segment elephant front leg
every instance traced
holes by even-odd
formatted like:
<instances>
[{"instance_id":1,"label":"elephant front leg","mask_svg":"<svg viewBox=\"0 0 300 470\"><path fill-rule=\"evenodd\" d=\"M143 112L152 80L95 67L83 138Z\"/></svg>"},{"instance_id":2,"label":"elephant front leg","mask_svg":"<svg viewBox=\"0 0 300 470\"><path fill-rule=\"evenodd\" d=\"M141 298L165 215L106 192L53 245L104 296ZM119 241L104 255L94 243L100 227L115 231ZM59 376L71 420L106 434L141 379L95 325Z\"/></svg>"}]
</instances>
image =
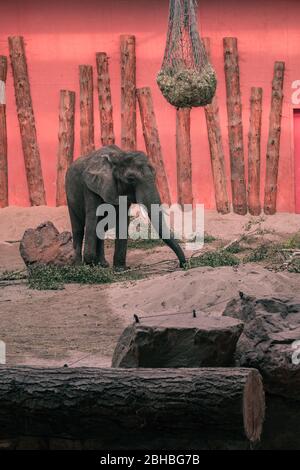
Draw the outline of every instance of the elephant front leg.
<instances>
[{"instance_id":1,"label":"elephant front leg","mask_svg":"<svg viewBox=\"0 0 300 470\"><path fill-rule=\"evenodd\" d=\"M119 220L119 214L117 210L116 230L115 249L113 262L114 268L118 270L122 270L126 269L126 257L127 253L128 235L129 220L128 209L127 212L127 218L125 222ZM122 231L120 224L122 224L125 223L125 234ZM126 235L126 238L123 238L124 235Z\"/></svg>"},{"instance_id":2,"label":"elephant front leg","mask_svg":"<svg viewBox=\"0 0 300 470\"><path fill-rule=\"evenodd\" d=\"M105 267L109 267L109 263L106 261L105 256L105 249L104 251L105 245L105 241L101 239L98 239L97 244L97 263L101 266L107 268Z\"/></svg>"},{"instance_id":3,"label":"elephant front leg","mask_svg":"<svg viewBox=\"0 0 300 470\"><path fill-rule=\"evenodd\" d=\"M83 257L84 263L92 265L96 265L98 261L97 252L97 248L96 221L96 217L86 217L85 236L85 240Z\"/></svg>"},{"instance_id":4,"label":"elephant front leg","mask_svg":"<svg viewBox=\"0 0 300 470\"><path fill-rule=\"evenodd\" d=\"M126 239L117 239L116 237L115 244L115 249L113 263L115 269L120 270L125 270L126 268L127 243L129 241Z\"/></svg>"},{"instance_id":5,"label":"elephant front leg","mask_svg":"<svg viewBox=\"0 0 300 470\"><path fill-rule=\"evenodd\" d=\"M98 220L96 213L99 202L99 198L93 193L86 190L85 197L86 210L85 231L85 240L83 258L85 263L95 265L99 264L104 267L108 266L104 256L104 240L98 238L96 231Z\"/></svg>"}]
</instances>

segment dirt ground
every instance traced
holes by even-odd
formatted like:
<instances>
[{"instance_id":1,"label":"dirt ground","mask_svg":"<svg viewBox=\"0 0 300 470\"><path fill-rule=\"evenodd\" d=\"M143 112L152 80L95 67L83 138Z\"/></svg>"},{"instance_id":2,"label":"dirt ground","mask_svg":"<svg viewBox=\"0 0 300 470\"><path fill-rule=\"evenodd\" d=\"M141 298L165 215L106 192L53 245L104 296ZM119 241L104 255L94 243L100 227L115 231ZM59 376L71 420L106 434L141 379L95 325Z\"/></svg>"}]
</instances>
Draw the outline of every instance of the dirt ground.
<instances>
[{"instance_id":1,"label":"dirt ground","mask_svg":"<svg viewBox=\"0 0 300 470\"><path fill-rule=\"evenodd\" d=\"M17 364L59 366L66 364L70 366L109 366L116 342L124 327L132 321L133 315L153 315L163 312L188 312L194 309L219 315L223 310L227 301L241 291L258 296L271 296L293 298L300 292L300 274L269 271L262 264L247 263L234 268L228 266L219 268L203 267L185 271L179 270L145 279L108 285L67 285L64 290L52 291L38 291L29 289L25 281L0 284L0 339L6 342L8 364ZM69 224L66 207L48 208L44 207L22 208L12 207L0 210L0 272L24 269L19 253L19 242L25 229L50 219L60 230L69 230ZM225 244L237 238L243 233L251 233L256 229L259 239L283 240L300 230L300 215L282 214L266 217L243 217L232 214L223 216L211 211L205 213L205 232L217 239L212 245ZM148 264L167 259L174 259L173 253L166 247L159 247L149 250L130 250L127 263L132 267L142 264ZM110 248L107 258L110 262L113 254Z\"/></svg>"}]
</instances>

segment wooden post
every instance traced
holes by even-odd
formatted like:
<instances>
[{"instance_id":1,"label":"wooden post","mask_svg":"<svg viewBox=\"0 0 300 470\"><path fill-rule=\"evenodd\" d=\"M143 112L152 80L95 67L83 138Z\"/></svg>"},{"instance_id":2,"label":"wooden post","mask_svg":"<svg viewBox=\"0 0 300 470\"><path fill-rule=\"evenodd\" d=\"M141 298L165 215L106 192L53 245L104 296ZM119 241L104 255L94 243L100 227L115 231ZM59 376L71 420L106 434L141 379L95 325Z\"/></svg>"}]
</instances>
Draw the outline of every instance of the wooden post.
<instances>
[{"instance_id":1,"label":"wooden post","mask_svg":"<svg viewBox=\"0 0 300 470\"><path fill-rule=\"evenodd\" d=\"M214 184L216 207L218 212L225 214L230 212L230 206L228 198L226 177L225 166L224 153L220 123L218 97L215 95L211 103L204 108L206 120L211 160L212 171ZM210 38L203 38L203 42L210 60L211 57L210 50Z\"/></svg>"},{"instance_id":2,"label":"wooden post","mask_svg":"<svg viewBox=\"0 0 300 470\"><path fill-rule=\"evenodd\" d=\"M121 35L120 40L121 68L121 146L124 151L136 150L136 66L135 43L135 36L129 35Z\"/></svg>"},{"instance_id":3,"label":"wooden post","mask_svg":"<svg viewBox=\"0 0 300 470\"><path fill-rule=\"evenodd\" d=\"M23 36L13 36L8 39L14 82L17 111L18 115L25 165L27 179L28 185L29 197L31 205L42 205L46 204L45 192L40 158L40 154L37 139L35 121L30 88Z\"/></svg>"},{"instance_id":4,"label":"wooden post","mask_svg":"<svg viewBox=\"0 0 300 470\"><path fill-rule=\"evenodd\" d=\"M149 159L155 170L158 189L163 203L170 205L171 201L168 182L163 160L162 151L159 136L153 104L151 89L148 87L137 89L137 95L139 106L144 138L147 152Z\"/></svg>"},{"instance_id":5,"label":"wooden post","mask_svg":"<svg viewBox=\"0 0 300 470\"><path fill-rule=\"evenodd\" d=\"M262 88L252 87L250 101L250 124L248 140L248 208L251 215L258 215L261 213L260 192L260 164L261 150L260 151L261 138L262 102L263 91Z\"/></svg>"},{"instance_id":6,"label":"wooden post","mask_svg":"<svg viewBox=\"0 0 300 470\"><path fill-rule=\"evenodd\" d=\"M56 206L66 205L65 182L65 178L66 172L73 160L74 148L74 129L75 107L75 92L66 90L61 90L60 93L59 118L59 135L58 133L59 142L57 168L56 199Z\"/></svg>"},{"instance_id":7,"label":"wooden post","mask_svg":"<svg viewBox=\"0 0 300 470\"><path fill-rule=\"evenodd\" d=\"M223 39L224 52L225 72L227 99L228 127L231 170L232 201L234 212L244 216L247 212L246 189L245 176L243 138L242 109L240 88L239 65L237 39L229 37Z\"/></svg>"},{"instance_id":8,"label":"wooden post","mask_svg":"<svg viewBox=\"0 0 300 470\"><path fill-rule=\"evenodd\" d=\"M110 78L109 74L108 59L108 55L104 52L100 52L96 54L96 59L98 78L98 88L99 110L100 116L101 138L101 142L103 146L115 144L115 139L113 121L113 111L111 95Z\"/></svg>"},{"instance_id":9,"label":"wooden post","mask_svg":"<svg viewBox=\"0 0 300 470\"><path fill-rule=\"evenodd\" d=\"M285 62L275 62L274 69L274 73L272 85L272 94L270 115L269 122L269 132L267 148L266 165L265 193L264 202L264 212L267 214L274 214L276 211L277 187L280 145L281 123L283 96L283 87L285 67Z\"/></svg>"},{"instance_id":10,"label":"wooden post","mask_svg":"<svg viewBox=\"0 0 300 470\"><path fill-rule=\"evenodd\" d=\"M184 204L193 204L192 181L191 147L190 130L190 108L181 108L176 111L176 144L177 166L177 180L178 202L181 206Z\"/></svg>"},{"instance_id":11,"label":"wooden post","mask_svg":"<svg viewBox=\"0 0 300 470\"><path fill-rule=\"evenodd\" d=\"M94 140L94 117L93 94L93 70L92 66L88 65L80 65L79 68L80 90L80 133L81 155L87 155L95 149Z\"/></svg>"},{"instance_id":12,"label":"wooden post","mask_svg":"<svg viewBox=\"0 0 300 470\"><path fill-rule=\"evenodd\" d=\"M6 114L6 91L7 63L7 56L0 56L0 208L8 206L8 174L7 151L7 137Z\"/></svg>"}]
</instances>

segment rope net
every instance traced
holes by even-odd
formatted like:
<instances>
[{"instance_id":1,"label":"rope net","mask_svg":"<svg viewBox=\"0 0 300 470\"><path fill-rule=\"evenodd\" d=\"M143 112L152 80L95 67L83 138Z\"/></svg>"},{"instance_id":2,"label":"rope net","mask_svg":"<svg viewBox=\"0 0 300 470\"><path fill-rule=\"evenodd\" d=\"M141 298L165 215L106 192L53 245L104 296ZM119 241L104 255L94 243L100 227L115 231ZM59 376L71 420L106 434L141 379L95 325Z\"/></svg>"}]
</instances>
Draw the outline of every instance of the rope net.
<instances>
[{"instance_id":1,"label":"rope net","mask_svg":"<svg viewBox=\"0 0 300 470\"><path fill-rule=\"evenodd\" d=\"M211 102L215 93L217 82L215 72L208 60L207 53L198 33L196 9L197 7L197 0L170 0L168 29L166 46L162 66L160 71L157 76L157 83L163 95L169 103L178 108L205 106Z\"/></svg>"}]
</instances>

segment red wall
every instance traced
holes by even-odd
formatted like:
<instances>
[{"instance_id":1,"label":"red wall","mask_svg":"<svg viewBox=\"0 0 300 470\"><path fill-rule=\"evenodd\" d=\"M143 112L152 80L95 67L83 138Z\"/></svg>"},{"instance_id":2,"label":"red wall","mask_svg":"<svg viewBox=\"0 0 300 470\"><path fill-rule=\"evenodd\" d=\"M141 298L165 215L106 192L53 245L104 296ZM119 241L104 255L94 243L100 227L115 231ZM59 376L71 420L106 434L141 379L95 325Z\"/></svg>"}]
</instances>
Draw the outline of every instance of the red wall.
<instances>
[{"instance_id":1,"label":"red wall","mask_svg":"<svg viewBox=\"0 0 300 470\"><path fill-rule=\"evenodd\" d=\"M137 42L137 86L151 86L167 171L174 200L176 196L175 127L175 110L165 102L158 89L155 80L156 74L160 67L165 44L168 0L112 0L58 1L44 2L32 0L13 0L0 3L1 30L0 35L0 54L8 54L7 37L11 35L24 35L26 42L26 48L35 116L48 204L53 205L55 201L55 192L59 90L65 88L76 91L76 131L75 156L79 156L79 100L78 65L85 63L95 65L95 51L106 51L110 57L110 64L116 135L120 143L120 105L119 34L136 34ZM300 30L298 26L300 15L300 2L291 0L253 0L247 3L236 0L200 0L199 16L203 35L212 38L212 58L218 74L218 90L227 169L229 177L229 166L225 88L223 64L222 38L226 36L237 36L239 41L245 148L246 150L249 115L250 86L262 86L264 90L263 104L262 181L263 185L272 75L274 60L282 60L286 62L285 94L283 111L278 203L278 211L294 211L295 203L291 83L300 78L300 62L299 58ZM214 208L214 197L207 135L203 109L193 109L192 115L193 190L196 201L205 203L206 208ZM28 198L11 72L9 67L7 84L8 141L9 155L9 189L10 205L28 205ZM95 78L95 131L96 147L100 144L98 106ZM144 144L138 119L138 148L144 149Z\"/></svg>"}]
</instances>

